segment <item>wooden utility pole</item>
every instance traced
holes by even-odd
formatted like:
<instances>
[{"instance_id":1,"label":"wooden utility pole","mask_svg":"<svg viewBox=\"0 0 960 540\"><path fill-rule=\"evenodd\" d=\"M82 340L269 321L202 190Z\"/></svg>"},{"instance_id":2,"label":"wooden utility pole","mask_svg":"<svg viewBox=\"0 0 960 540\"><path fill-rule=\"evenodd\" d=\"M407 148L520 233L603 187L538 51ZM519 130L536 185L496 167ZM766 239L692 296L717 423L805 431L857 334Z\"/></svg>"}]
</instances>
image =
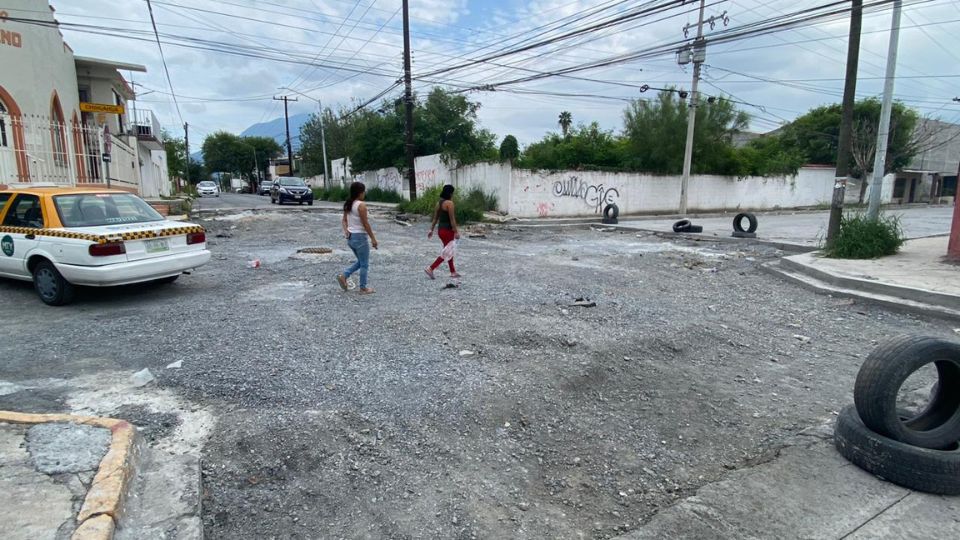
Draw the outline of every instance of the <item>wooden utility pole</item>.
<instances>
[{"instance_id":1,"label":"wooden utility pole","mask_svg":"<svg viewBox=\"0 0 960 540\"><path fill-rule=\"evenodd\" d=\"M404 77L405 89L404 93L405 113L405 143L407 171L410 195L410 200L416 200L415 150L414 143L414 108L412 88L411 61L409 17L409 11L408 0L403 0L402 4L403 14L404 60Z\"/></svg>"},{"instance_id":2,"label":"wooden utility pole","mask_svg":"<svg viewBox=\"0 0 960 540\"><path fill-rule=\"evenodd\" d=\"M827 236L827 245L831 243L839 232L842 218L846 186L848 181L852 144L852 127L856 96L856 89L862 21L862 0L852 0L851 14L848 43L848 49L842 114L838 146L838 153L834 187L831 205Z\"/></svg>"},{"instance_id":3,"label":"wooden utility pole","mask_svg":"<svg viewBox=\"0 0 960 540\"><path fill-rule=\"evenodd\" d=\"M298 99L289 97L285 95L280 97L275 97L272 99L284 102L284 110L286 130L286 142L288 161L288 172L286 176L293 176L293 168L294 170L291 139L290 134L289 121L288 102L292 101L296 102Z\"/></svg>"}]
</instances>

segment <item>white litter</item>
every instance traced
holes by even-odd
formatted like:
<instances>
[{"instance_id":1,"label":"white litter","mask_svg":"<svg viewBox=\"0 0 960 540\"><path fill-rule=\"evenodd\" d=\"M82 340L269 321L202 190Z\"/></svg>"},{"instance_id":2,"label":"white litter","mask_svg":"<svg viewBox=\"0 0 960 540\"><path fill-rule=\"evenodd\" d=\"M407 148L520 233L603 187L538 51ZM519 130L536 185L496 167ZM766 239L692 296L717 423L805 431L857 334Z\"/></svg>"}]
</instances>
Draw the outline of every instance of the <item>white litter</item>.
<instances>
[{"instance_id":1,"label":"white litter","mask_svg":"<svg viewBox=\"0 0 960 540\"><path fill-rule=\"evenodd\" d=\"M183 362L182 360L168 364L165 369L178 369L182 368Z\"/></svg>"},{"instance_id":2,"label":"white litter","mask_svg":"<svg viewBox=\"0 0 960 540\"><path fill-rule=\"evenodd\" d=\"M474 351L467 350L463 350L459 352L460 357L465 357L472 356L476 354Z\"/></svg>"},{"instance_id":3,"label":"white litter","mask_svg":"<svg viewBox=\"0 0 960 540\"><path fill-rule=\"evenodd\" d=\"M155 380L155 378L149 369L146 368L134 374L131 378L135 387L142 387L146 385Z\"/></svg>"}]
</instances>

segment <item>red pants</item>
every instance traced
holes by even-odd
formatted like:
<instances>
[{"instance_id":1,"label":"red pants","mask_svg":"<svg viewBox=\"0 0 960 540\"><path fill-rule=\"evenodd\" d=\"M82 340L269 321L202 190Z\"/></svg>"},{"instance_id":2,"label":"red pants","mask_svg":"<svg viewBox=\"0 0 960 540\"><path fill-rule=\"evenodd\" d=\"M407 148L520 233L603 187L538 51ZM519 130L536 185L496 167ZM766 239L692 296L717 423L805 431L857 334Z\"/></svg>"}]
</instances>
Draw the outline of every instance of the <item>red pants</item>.
<instances>
[{"instance_id":1,"label":"red pants","mask_svg":"<svg viewBox=\"0 0 960 540\"><path fill-rule=\"evenodd\" d=\"M438 235L444 246L455 240L455 234L452 229L440 228L438 230ZM443 257L438 257L434 263L430 267L431 271L437 269L443 262ZM448 262L449 268L451 273L456 273L453 257Z\"/></svg>"}]
</instances>

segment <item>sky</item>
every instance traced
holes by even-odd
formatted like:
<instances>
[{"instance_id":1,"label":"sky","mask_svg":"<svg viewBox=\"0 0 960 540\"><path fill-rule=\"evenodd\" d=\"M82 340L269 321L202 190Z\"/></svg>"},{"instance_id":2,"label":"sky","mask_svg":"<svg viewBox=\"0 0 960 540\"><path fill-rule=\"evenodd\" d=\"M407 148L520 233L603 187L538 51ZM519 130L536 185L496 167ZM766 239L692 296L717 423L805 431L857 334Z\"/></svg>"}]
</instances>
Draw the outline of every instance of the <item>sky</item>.
<instances>
[{"instance_id":1,"label":"sky","mask_svg":"<svg viewBox=\"0 0 960 540\"><path fill-rule=\"evenodd\" d=\"M169 132L181 137L183 121L191 125L191 144L218 130L239 133L251 125L283 116L282 103L272 97L286 94L300 99L290 103L290 114L316 111L319 101L335 109L366 101L386 90L402 76L402 0L151 0L169 76L169 82L153 32L146 0L51 0L65 38L77 54L146 65L148 73L123 74L137 83L138 107L153 109ZM556 70L683 40L685 25L697 23L697 1L677 2L670 9L457 70L429 76L431 72L518 47L534 45L643 8L671 2L643 0L410 0L413 71L415 91L425 93L436 84L460 91ZM841 101L849 18L840 18L737 41L709 45L699 87L710 96L726 96L751 115L750 130L766 133L816 106ZM692 65L679 66L671 50L657 56L486 90L468 90L468 98L480 103L480 124L501 137L513 133L524 146L556 130L559 112L570 111L576 124L597 121L603 129L620 132L626 100L652 97L656 90L641 92L639 86L691 88ZM894 96L923 114L960 124L960 54L960 0L905 0ZM716 16L714 27L704 27L705 36L782 18L797 11L831 3L827 0L706 0L706 17ZM858 96L881 95L892 11L885 9L864 14ZM392 100L401 95L402 86L385 94Z\"/></svg>"}]
</instances>

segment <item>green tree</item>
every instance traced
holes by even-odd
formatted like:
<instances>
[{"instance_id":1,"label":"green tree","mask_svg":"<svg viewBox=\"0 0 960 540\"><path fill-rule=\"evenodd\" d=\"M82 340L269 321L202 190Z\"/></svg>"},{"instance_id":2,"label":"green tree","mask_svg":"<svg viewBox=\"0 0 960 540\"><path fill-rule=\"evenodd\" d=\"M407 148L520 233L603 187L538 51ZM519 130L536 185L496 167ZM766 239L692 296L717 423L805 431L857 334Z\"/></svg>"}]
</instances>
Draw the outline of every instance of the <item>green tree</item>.
<instances>
[{"instance_id":1,"label":"green tree","mask_svg":"<svg viewBox=\"0 0 960 540\"><path fill-rule=\"evenodd\" d=\"M266 137L259 136L255 137L241 137L240 142L252 148L252 152L256 157L255 162L260 178L266 179L269 168L269 160L275 158L283 153L283 149L275 139L271 137Z\"/></svg>"},{"instance_id":2,"label":"green tree","mask_svg":"<svg viewBox=\"0 0 960 540\"><path fill-rule=\"evenodd\" d=\"M627 156L623 165L631 169L666 174L678 174L682 172L687 127L688 107L686 100L679 97L675 91L667 90L659 93L656 99L648 101L640 100L633 101L624 112L624 118ZM747 114L736 109L732 102L722 99L701 99L696 110L696 126L693 150L693 172L705 174L743 174L745 168L741 158L732 143L732 136L747 127L750 118Z\"/></svg>"},{"instance_id":3,"label":"green tree","mask_svg":"<svg viewBox=\"0 0 960 540\"><path fill-rule=\"evenodd\" d=\"M463 95L448 92L441 88L434 88L422 105L418 104L415 110L415 144L419 155L441 154L444 158L456 160L459 164L468 164L480 161L497 159L498 155L493 134L479 126L477 116L480 106L479 102L471 102Z\"/></svg>"},{"instance_id":4,"label":"green tree","mask_svg":"<svg viewBox=\"0 0 960 540\"><path fill-rule=\"evenodd\" d=\"M202 163L196 159L190 158L189 173L189 180L191 184L196 184L209 178Z\"/></svg>"},{"instance_id":5,"label":"green tree","mask_svg":"<svg viewBox=\"0 0 960 540\"><path fill-rule=\"evenodd\" d=\"M508 161L512 163L518 159L520 155L518 140L512 135L507 135L503 140L500 146L499 153L501 161Z\"/></svg>"},{"instance_id":6,"label":"green tree","mask_svg":"<svg viewBox=\"0 0 960 540\"><path fill-rule=\"evenodd\" d=\"M561 128L563 136L566 137L568 136L570 128L573 122L571 113L567 111L563 111L559 114L558 123Z\"/></svg>"},{"instance_id":7,"label":"green tree","mask_svg":"<svg viewBox=\"0 0 960 540\"><path fill-rule=\"evenodd\" d=\"M547 134L543 139L526 147L517 165L522 168L551 170L570 169L610 169L621 168L623 160L622 143L611 132L602 130L595 121L589 125L582 125L573 129L564 137L554 133Z\"/></svg>"},{"instance_id":8,"label":"green tree","mask_svg":"<svg viewBox=\"0 0 960 540\"><path fill-rule=\"evenodd\" d=\"M323 132L325 132L328 159L333 160L349 156L352 148L356 117L352 115L348 116L347 110L342 108L336 113L328 107L322 111L322 123L319 114L313 114L309 121L302 126L300 131L301 153L305 175L315 175L324 173L323 152ZM331 170L329 162L327 170Z\"/></svg>"},{"instance_id":9,"label":"green tree","mask_svg":"<svg viewBox=\"0 0 960 540\"><path fill-rule=\"evenodd\" d=\"M202 148L206 170L210 173L219 172L241 173L249 175L254 168L254 147L242 141L243 139L231 133L221 131L209 135L204 141Z\"/></svg>"},{"instance_id":10,"label":"green tree","mask_svg":"<svg viewBox=\"0 0 960 540\"><path fill-rule=\"evenodd\" d=\"M185 178L187 158L184 139L171 136L166 130L162 130L162 138L166 155L169 174L171 178Z\"/></svg>"}]
</instances>

